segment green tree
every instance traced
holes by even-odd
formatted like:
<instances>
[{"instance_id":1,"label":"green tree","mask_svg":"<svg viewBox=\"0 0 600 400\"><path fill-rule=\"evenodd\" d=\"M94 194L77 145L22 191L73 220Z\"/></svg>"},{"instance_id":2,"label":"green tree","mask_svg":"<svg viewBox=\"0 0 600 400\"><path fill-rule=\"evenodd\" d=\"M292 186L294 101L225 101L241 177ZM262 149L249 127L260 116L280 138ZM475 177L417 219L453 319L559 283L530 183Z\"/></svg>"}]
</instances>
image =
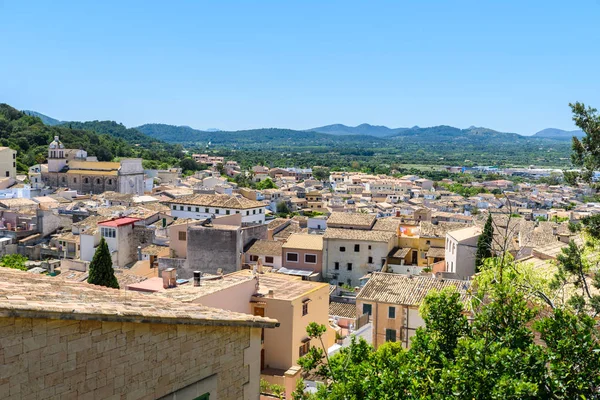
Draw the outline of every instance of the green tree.
<instances>
[{"instance_id":1,"label":"green tree","mask_svg":"<svg viewBox=\"0 0 600 400\"><path fill-rule=\"evenodd\" d=\"M325 167L314 167L312 171L313 178L323 182L329 179L330 172L329 168Z\"/></svg>"},{"instance_id":2,"label":"green tree","mask_svg":"<svg viewBox=\"0 0 600 400\"><path fill-rule=\"evenodd\" d=\"M118 281L114 273L114 270L112 265L112 261L109 249L104 237L102 237L99 245L96 250L93 258L89 266L89 270L88 283L118 289L119 287Z\"/></svg>"},{"instance_id":3,"label":"green tree","mask_svg":"<svg viewBox=\"0 0 600 400\"><path fill-rule=\"evenodd\" d=\"M269 189L273 189L277 188L277 187L273 181L269 178L267 178L262 181L258 182L255 186L256 189L259 190Z\"/></svg>"},{"instance_id":4,"label":"green tree","mask_svg":"<svg viewBox=\"0 0 600 400\"><path fill-rule=\"evenodd\" d=\"M10 268L25 271L29 270L24 263L29 259L19 254L8 254L0 258L0 267Z\"/></svg>"},{"instance_id":5,"label":"green tree","mask_svg":"<svg viewBox=\"0 0 600 400\"><path fill-rule=\"evenodd\" d=\"M478 238L476 254L476 268L478 272L479 269L485 259L492 257L492 250L493 234L494 232L492 215L490 213L487 219L482 233Z\"/></svg>"},{"instance_id":6,"label":"green tree","mask_svg":"<svg viewBox=\"0 0 600 400\"><path fill-rule=\"evenodd\" d=\"M187 157L182 159L179 162L179 166L184 172L189 171L197 171L198 169L198 163L191 158Z\"/></svg>"},{"instance_id":7,"label":"green tree","mask_svg":"<svg viewBox=\"0 0 600 400\"><path fill-rule=\"evenodd\" d=\"M571 184L575 184L578 179L588 183L592 182L594 171L600 170L600 116L595 108L587 107L582 103L577 102L569 104L573 113L573 119L575 123L586 135L579 140L576 136L572 138L572 148L571 161L574 167L581 168L581 173L573 173L565 174L565 180Z\"/></svg>"}]
</instances>

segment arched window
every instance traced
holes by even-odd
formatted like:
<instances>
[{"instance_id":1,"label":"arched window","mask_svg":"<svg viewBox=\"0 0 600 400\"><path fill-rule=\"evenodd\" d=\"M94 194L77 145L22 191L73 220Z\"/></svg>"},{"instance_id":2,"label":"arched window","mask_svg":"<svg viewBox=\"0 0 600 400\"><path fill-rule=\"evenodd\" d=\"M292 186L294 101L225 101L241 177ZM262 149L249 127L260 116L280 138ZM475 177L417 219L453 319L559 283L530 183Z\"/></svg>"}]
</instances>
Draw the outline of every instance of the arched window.
<instances>
[{"instance_id":1,"label":"arched window","mask_svg":"<svg viewBox=\"0 0 600 400\"><path fill-rule=\"evenodd\" d=\"M112 185L112 179L108 179L108 185Z\"/></svg>"},{"instance_id":2,"label":"arched window","mask_svg":"<svg viewBox=\"0 0 600 400\"><path fill-rule=\"evenodd\" d=\"M88 178L84 178L84 183L87 184L89 183L89 179Z\"/></svg>"},{"instance_id":3,"label":"arched window","mask_svg":"<svg viewBox=\"0 0 600 400\"><path fill-rule=\"evenodd\" d=\"M77 178L73 178L73 183L77 183Z\"/></svg>"},{"instance_id":4,"label":"arched window","mask_svg":"<svg viewBox=\"0 0 600 400\"><path fill-rule=\"evenodd\" d=\"M101 183L101 181L98 177L96 180L96 184L100 185L99 184Z\"/></svg>"}]
</instances>

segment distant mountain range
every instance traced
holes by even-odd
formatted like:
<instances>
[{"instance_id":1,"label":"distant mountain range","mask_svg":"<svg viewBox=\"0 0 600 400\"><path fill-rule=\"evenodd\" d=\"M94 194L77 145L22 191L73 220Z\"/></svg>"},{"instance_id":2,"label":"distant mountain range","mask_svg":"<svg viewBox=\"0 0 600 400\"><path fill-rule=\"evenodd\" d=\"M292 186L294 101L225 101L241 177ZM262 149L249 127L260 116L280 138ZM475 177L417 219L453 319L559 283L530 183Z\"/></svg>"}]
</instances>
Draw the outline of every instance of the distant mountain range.
<instances>
[{"instance_id":1,"label":"distant mountain range","mask_svg":"<svg viewBox=\"0 0 600 400\"><path fill-rule=\"evenodd\" d=\"M65 122L50 117L35 111L27 110L25 110L21 111L27 115L34 116L40 118L45 125L54 126L59 125L64 123Z\"/></svg>"},{"instance_id":2,"label":"distant mountain range","mask_svg":"<svg viewBox=\"0 0 600 400\"><path fill-rule=\"evenodd\" d=\"M538 132L533 135L533 137L554 139L557 140L571 140L573 136L580 138L586 135L584 132L580 130L567 131L559 129L553 128L548 128Z\"/></svg>"},{"instance_id":3,"label":"distant mountain range","mask_svg":"<svg viewBox=\"0 0 600 400\"><path fill-rule=\"evenodd\" d=\"M117 137L129 137L137 142L144 142L144 135L150 141L157 140L169 143L193 144L231 145L235 147L269 144L274 141L291 147L295 144L302 145L326 145L359 146L366 143L372 146L383 146L387 143L393 142L398 144L409 140L414 143L451 142L456 145L462 143L486 143L490 145L509 145L519 142L535 140L565 141L574 136L580 137L584 135L581 130L567 131L549 127L530 136L496 131L488 128L471 126L467 130L444 125L424 128L416 126L409 128L404 127L392 128L364 123L355 127L338 124L324 126L302 131L274 128L265 128L235 131L222 131L218 129L197 130L188 126L179 126L164 124L146 124L133 128L126 129L116 124L109 128L105 120L104 132ZM77 129L94 129L98 121L82 123L60 121L35 111L27 110L23 113L39 117L47 125L63 125L68 124Z\"/></svg>"},{"instance_id":4,"label":"distant mountain range","mask_svg":"<svg viewBox=\"0 0 600 400\"><path fill-rule=\"evenodd\" d=\"M348 126L341 124L336 124L313 128L306 131L310 131L335 135L366 135L380 137L390 136L410 128L389 128L385 126L377 126L364 123L355 127Z\"/></svg>"}]
</instances>

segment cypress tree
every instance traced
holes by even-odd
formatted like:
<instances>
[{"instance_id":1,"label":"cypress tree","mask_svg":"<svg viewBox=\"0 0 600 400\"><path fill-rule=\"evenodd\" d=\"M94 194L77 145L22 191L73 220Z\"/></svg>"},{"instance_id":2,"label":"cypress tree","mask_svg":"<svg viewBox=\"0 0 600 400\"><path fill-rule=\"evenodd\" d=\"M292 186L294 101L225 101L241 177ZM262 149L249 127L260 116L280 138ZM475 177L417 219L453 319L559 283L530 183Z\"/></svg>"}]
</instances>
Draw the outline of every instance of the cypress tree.
<instances>
[{"instance_id":1,"label":"cypress tree","mask_svg":"<svg viewBox=\"0 0 600 400\"><path fill-rule=\"evenodd\" d=\"M485 259L492 257L493 227L493 223L491 214L489 214L482 233L478 238L476 256L476 271L478 272L480 267Z\"/></svg>"},{"instance_id":2,"label":"cypress tree","mask_svg":"<svg viewBox=\"0 0 600 400\"><path fill-rule=\"evenodd\" d=\"M109 249L104 237L102 237L99 245L90 264L89 269L88 283L118 289L119 287L118 281L114 274L114 270L112 265L112 261Z\"/></svg>"}]
</instances>

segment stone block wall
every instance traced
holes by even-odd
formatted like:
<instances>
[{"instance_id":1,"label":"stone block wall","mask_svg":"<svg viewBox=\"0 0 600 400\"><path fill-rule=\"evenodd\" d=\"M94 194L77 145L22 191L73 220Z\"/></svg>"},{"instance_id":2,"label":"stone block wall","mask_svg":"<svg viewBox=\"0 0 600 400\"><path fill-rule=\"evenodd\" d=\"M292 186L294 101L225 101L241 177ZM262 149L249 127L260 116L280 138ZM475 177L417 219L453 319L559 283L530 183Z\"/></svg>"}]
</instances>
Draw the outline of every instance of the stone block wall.
<instances>
[{"instance_id":1,"label":"stone block wall","mask_svg":"<svg viewBox=\"0 0 600 400\"><path fill-rule=\"evenodd\" d=\"M0 317L0 399L157 399L193 385L200 387L207 382L218 382L211 392L211 399L258 399L258 377L253 372L260 359L260 330L246 327L179 325L121 322L82 321Z\"/></svg>"}]
</instances>

